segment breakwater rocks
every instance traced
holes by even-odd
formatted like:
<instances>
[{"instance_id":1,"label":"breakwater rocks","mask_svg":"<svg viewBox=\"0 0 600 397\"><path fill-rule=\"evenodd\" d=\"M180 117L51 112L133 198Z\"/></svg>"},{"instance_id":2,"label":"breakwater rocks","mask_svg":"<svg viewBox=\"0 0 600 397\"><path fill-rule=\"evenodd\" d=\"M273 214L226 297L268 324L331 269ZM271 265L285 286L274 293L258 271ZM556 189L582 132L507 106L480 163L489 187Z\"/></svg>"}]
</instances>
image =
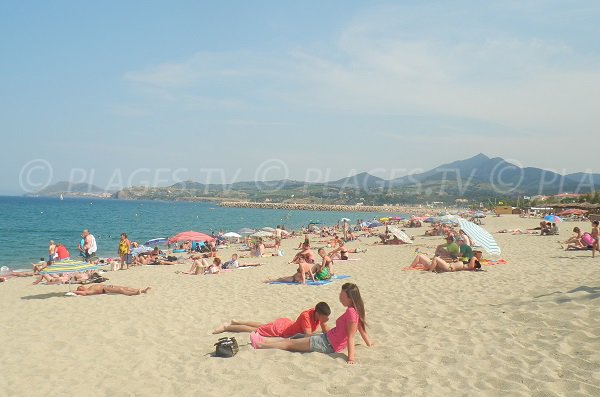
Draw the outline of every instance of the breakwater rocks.
<instances>
[{"instance_id":1,"label":"breakwater rocks","mask_svg":"<svg viewBox=\"0 0 600 397\"><path fill-rule=\"evenodd\" d=\"M305 204L283 203L253 202L222 202L218 205L222 207L265 209L299 210L322 211L333 211L356 212L379 212L402 213L411 212L416 209L399 206L379 206L357 205L344 205L322 204Z\"/></svg>"}]
</instances>

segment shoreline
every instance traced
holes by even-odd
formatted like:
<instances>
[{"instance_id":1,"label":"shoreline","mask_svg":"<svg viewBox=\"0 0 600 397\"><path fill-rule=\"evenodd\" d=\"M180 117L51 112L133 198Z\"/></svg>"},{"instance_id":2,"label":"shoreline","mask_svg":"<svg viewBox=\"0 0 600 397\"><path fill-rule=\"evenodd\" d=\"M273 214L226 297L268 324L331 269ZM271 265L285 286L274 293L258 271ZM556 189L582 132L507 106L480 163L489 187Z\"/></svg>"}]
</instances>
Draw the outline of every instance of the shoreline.
<instances>
[{"instance_id":1,"label":"shoreline","mask_svg":"<svg viewBox=\"0 0 600 397\"><path fill-rule=\"evenodd\" d=\"M328 204L317 204L277 203L224 201L218 204L219 207L230 208L274 209L287 210L310 211L329 211L352 212L372 212L407 213L411 213L432 211L443 210L443 208L415 207L396 205L371 206L369 205L350 205Z\"/></svg>"}]
</instances>

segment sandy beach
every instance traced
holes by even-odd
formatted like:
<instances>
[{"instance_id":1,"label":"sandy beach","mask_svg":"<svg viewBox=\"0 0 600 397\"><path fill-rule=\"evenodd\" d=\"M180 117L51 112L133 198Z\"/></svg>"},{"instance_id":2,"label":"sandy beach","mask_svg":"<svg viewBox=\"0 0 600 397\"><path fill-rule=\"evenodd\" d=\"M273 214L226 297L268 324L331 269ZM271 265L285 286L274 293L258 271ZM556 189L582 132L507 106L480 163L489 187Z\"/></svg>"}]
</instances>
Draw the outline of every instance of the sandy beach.
<instances>
[{"instance_id":1,"label":"sandy beach","mask_svg":"<svg viewBox=\"0 0 600 397\"><path fill-rule=\"evenodd\" d=\"M485 272L434 273L401 270L412 262L417 247L428 253L443 240L439 237L421 237L425 229L406 229L409 235L417 235L414 246L371 246L376 237L348 244L348 248L365 247L369 252L350 255L361 260L334 263L336 274L349 275L360 288L365 303L369 333L376 346L368 348L357 334L356 365L346 365L346 354L294 353L272 350L253 350L246 333L211 335L212 328L232 318L267 322L285 316L293 318L319 301L327 301L332 308L331 327L344 309L338 299L342 279L323 286L267 285L261 282L267 278L293 274L296 266L287 264L301 239L284 240L285 257L261 258L264 266L207 276L190 276L174 273L187 269L188 265L138 267L127 271L107 272L108 284L153 288L146 296L105 295L84 297L65 297L68 286L31 285L32 278L15 278L0 284L1 340L0 357L0 396L133 396L312 395L468 395L553 396L600 395L600 257L591 258L591 251L564 252L556 241L566 239L575 225L589 232L590 223L562 222L560 236L494 234L508 263L484 267ZM506 216L485 219L484 227L492 233L505 228L534 228L540 220ZM229 359L210 357L218 337L233 334L240 344L239 354ZM221 258L229 258L234 248L221 251Z\"/></svg>"}]
</instances>

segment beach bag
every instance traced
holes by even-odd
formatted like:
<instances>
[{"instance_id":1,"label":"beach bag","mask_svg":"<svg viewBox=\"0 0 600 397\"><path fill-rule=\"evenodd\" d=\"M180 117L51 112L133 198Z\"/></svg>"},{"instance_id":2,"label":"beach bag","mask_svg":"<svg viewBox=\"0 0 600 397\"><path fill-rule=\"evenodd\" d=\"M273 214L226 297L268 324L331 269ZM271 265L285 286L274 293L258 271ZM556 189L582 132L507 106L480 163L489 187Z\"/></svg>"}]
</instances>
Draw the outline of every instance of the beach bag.
<instances>
[{"instance_id":1,"label":"beach bag","mask_svg":"<svg viewBox=\"0 0 600 397\"><path fill-rule=\"evenodd\" d=\"M239 348L235 337L224 337L219 339L217 343L214 344L215 348L215 356L218 357L229 358L234 356L238 352Z\"/></svg>"}]
</instances>

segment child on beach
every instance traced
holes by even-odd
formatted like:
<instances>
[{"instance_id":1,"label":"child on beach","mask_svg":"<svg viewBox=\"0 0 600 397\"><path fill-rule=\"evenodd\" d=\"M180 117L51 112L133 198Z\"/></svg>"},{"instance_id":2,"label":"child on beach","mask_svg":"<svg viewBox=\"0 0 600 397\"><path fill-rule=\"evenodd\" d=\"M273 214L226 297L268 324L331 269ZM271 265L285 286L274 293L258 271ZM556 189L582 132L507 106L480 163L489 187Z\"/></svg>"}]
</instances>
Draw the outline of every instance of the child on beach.
<instances>
[{"instance_id":1,"label":"child on beach","mask_svg":"<svg viewBox=\"0 0 600 397\"><path fill-rule=\"evenodd\" d=\"M288 318L279 318L270 323L265 324L256 322L232 320L215 329L212 334L227 332L252 332L256 331L262 336L288 338L298 335L311 336L320 325L323 332L327 332L327 327L325 323L328 321L331 310L328 304L324 302L319 302L315 307L304 311L300 314L295 322Z\"/></svg>"},{"instance_id":2,"label":"child on beach","mask_svg":"<svg viewBox=\"0 0 600 397\"><path fill-rule=\"evenodd\" d=\"M360 294L358 286L352 283L345 283L342 287L339 297L340 302L346 307L346 312L336 320L336 326L325 333L297 339L267 340L256 332L250 333L250 338L252 346L257 349L278 349L295 352L319 352L327 354L336 353L340 352L347 348L347 364L354 364L356 359L355 354L354 337L357 330L368 347L373 345L366 331L366 321L364 304Z\"/></svg>"},{"instance_id":3,"label":"child on beach","mask_svg":"<svg viewBox=\"0 0 600 397\"><path fill-rule=\"evenodd\" d=\"M263 281L266 283L277 282L298 283L305 284L307 273L311 280L315 282L315 278L311 268L312 264L307 262L306 257L300 254L297 254L297 260L298 266L297 271L294 275L290 276L286 276L274 279L270 279Z\"/></svg>"}]
</instances>

